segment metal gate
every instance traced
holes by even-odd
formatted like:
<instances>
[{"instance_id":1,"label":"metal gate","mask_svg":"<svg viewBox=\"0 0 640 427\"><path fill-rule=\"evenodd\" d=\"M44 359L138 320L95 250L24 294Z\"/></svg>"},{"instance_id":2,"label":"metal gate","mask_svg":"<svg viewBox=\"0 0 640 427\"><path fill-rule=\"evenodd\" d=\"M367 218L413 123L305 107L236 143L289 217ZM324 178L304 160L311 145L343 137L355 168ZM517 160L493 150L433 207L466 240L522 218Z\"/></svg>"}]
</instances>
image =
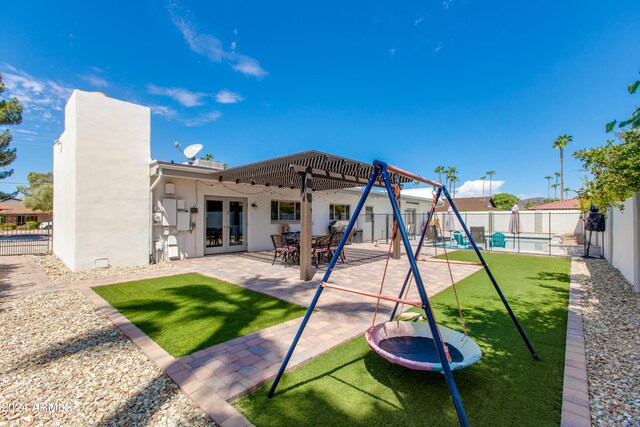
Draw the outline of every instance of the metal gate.
<instances>
[{"instance_id":1,"label":"metal gate","mask_svg":"<svg viewBox=\"0 0 640 427\"><path fill-rule=\"evenodd\" d=\"M52 249L53 229L53 225L51 215L40 222L27 222L23 224L7 223L0 223L0 256L33 254L34 255L51 253Z\"/></svg>"}]
</instances>

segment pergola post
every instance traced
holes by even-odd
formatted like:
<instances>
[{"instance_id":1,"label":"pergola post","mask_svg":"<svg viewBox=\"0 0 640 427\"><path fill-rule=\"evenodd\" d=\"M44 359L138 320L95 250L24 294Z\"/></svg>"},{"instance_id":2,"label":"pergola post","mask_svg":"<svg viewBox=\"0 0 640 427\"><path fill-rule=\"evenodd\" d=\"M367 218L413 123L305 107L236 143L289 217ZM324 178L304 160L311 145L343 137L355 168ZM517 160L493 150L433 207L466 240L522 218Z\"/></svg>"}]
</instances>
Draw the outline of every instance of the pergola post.
<instances>
[{"instance_id":1,"label":"pergola post","mask_svg":"<svg viewBox=\"0 0 640 427\"><path fill-rule=\"evenodd\" d=\"M304 173L301 173L301 206L300 229L300 279L306 281L310 281L313 275L312 268L312 194L313 184L312 167L306 167Z\"/></svg>"}]
</instances>

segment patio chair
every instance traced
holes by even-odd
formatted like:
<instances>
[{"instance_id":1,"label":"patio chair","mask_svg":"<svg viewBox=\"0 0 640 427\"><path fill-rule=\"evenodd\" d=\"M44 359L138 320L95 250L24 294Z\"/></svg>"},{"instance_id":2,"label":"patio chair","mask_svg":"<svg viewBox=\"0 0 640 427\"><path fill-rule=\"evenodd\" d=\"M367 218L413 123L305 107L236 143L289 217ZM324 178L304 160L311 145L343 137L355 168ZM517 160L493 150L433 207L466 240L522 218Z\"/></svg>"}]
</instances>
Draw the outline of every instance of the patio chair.
<instances>
[{"instance_id":1,"label":"patio chair","mask_svg":"<svg viewBox=\"0 0 640 427\"><path fill-rule=\"evenodd\" d=\"M316 268L318 268L318 262L320 258L324 256L327 257L329 250L329 246L331 239L331 235L324 235L316 238L313 244L312 249L312 257L315 263Z\"/></svg>"},{"instance_id":2,"label":"patio chair","mask_svg":"<svg viewBox=\"0 0 640 427\"><path fill-rule=\"evenodd\" d=\"M282 257L284 264L288 258L294 258L294 256L296 249L290 245L285 238L285 237L279 234L275 234L271 236L274 247L274 258L272 264L273 266L278 257Z\"/></svg>"},{"instance_id":3,"label":"patio chair","mask_svg":"<svg viewBox=\"0 0 640 427\"><path fill-rule=\"evenodd\" d=\"M467 247L469 244L467 237L463 236L461 232L456 230L453 234L454 239L459 246Z\"/></svg>"},{"instance_id":4,"label":"patio chair","mask_svg":"<svg viewBox=\"0 0 640 427\"><path fill-rule=\"evenodd\" d=\"M344 235L344 231L337 231L331 235L331 238L328 247L327 259L332 259L333 255L337 249L340 242ZM341 260L344 264L345 260L345 252L343 249L340 253Z\"/></svg>"},{"instance_id":5,"label":"patio chair","mask_svg":"<svg viewBox=\"0 0 640 427\"><path fill-rule=\"evenodd\" d=\"M506 240L505 235L499 232L497 232L491 235L489 243L490 247L498 247L505 248L506 246Z\"/></svg>"}]
</instances>

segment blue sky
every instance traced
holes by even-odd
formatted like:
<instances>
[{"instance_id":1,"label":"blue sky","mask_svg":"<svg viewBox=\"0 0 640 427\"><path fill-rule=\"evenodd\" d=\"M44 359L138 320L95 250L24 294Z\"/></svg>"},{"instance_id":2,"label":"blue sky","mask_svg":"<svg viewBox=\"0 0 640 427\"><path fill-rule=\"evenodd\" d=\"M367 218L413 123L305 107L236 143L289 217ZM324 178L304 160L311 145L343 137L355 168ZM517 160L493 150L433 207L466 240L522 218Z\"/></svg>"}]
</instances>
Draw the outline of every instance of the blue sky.
<instances>
[{"instance_id":1,"label":"blue sky","mask_svg":"<svg viewBox=\"0 0 640 427\"><path fill-rule=\"evenodd\" d=\"M599 1L533 2L441 0L437 1L373 2L152 1L60 2L8 2L0 16L0 69L7 85L6 96L19 96L25 107L23 125L11 127L18 153L14 176L0 182L0 190L11 191L16 183L24 183L29 171L52 171L52 143L63 131L63 109L71 90L103 91L111 97L145 105L152 108L152 158L182 161L172 142L179 140L183 146L200 142L217 159L233 166L312 148L364 161L379 159L433 179L436 165L454 166L459 170L461 195L479 195L479 177L493 169L501 190L524 197L547 195L547 176L559 170L559 152L550 148L557 135L568 134L575 137L565 156L565 187L580 187L580 165L570 154L576 149L601 145L611 136L604 133L605 122L629 116L639 99L626 93L626 86L640 77L640 4L636 1L603 2Z\"/></svg>"}]
</instances>

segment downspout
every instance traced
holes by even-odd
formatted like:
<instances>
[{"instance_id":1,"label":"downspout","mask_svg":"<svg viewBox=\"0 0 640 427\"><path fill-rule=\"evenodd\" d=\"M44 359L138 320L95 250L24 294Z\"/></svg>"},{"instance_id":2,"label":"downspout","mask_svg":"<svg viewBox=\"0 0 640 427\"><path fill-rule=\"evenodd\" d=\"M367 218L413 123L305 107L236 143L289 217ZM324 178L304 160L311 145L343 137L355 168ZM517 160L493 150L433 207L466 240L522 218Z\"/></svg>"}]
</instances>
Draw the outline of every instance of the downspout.
<instances>
[{"instance_id":1,"label":"downspout","mask_svg":"<svg viewBox=\"0 0 640 427\"><path fill-rule=\"evenodd\" d=\"M159 168L158 178L153 182L149 189L150 193L149 218L149 229L150 233L149 238L149 259L151 263L152 258L156 262L154 255L153 227L153 216L154 194L154 190L163 179L163 169Z\"/></svg>"}]
</instances>

